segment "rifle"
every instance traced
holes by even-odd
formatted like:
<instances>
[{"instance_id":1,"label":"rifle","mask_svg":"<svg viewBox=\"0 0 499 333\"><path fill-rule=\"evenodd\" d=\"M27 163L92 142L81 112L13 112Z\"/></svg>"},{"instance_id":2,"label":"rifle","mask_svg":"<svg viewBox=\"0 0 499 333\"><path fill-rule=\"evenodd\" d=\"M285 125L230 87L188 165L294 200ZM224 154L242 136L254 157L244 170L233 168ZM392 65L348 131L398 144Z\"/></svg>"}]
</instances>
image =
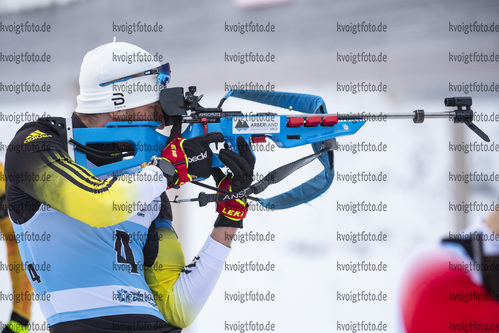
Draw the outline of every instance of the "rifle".
<instances>
[{"instance_id":1,"label":"rifle","mask_svg":"<svg viewBox=\"0 0 499 333\"><path fill-rule=\"evenodd\" d=\"M286 209L312 200L326 191L332 184L334 177L334 151L337 147L336 137L355 134L367 121L373 120L373 114L328 114L325 103L321 97L313 95L285 92L241 90L231 90L221 100L217 108L205 108L198 103L202 97L196 95L196 87L191 86L185 94L183 88L179 87L163 89L160 94L160 102L164 113L166 125L172 125L172 131L187 139L211 132L220 132L224 135L226 148L237 151L236 138L242 135L248 143L262 143L269 139L281 148L290 148L311 144L314 153L282 166L272 171L259 181L237 194L226 191L224 193L208 194L201 192L197 198L173 201L178 203L192 201L197 201L201 207L210 202L231 199L244 196L257 202L267 209ZM151 161L152 156L159 156L169 139L155 130L161 123L152 121L134 121L107 123L104 128L74 128L68 143L73 145L75 162L87 168L87 154L96 152L88 148L87 144L121 142L128 142L132 148L121 153L124 160L89 169L96 176L107 174L116 174L123 170L136 172L142 163ZM458 123L464 123L482 139L489 143L489 137L473 123L472 97L452 97L443 99L446 107L457 107L453 110L437 113L427 113L419 109L407 114L383 114L375 116L385 119L412 119L414 123L422 123L427 118L445 118ZM284 193L266 199L250 196L263 192L270 184L276 184L293 172L316 159L323 165L323 171L304 183ZM288 114L265 112L247 115L240 111L224 111L221 106L230 97L238 98L282 108L289 110ZM223 166L215 153L212 158L212 166ZM215 187L204 184L199 181L192 181L197 185L218 191ZM182 132L182 124L188 124L187 129Z\"/></svg>"}]
</instances>

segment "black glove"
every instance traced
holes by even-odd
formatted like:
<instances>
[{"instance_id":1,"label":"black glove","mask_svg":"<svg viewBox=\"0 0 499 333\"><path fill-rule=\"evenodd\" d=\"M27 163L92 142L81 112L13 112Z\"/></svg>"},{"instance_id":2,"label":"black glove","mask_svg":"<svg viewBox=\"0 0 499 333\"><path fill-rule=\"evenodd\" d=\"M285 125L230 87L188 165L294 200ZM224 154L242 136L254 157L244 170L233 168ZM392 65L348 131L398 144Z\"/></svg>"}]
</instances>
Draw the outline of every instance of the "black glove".
<instances>
[{"instance_id":1,"label":"black glove","mask_svg":"<svg viewBox=\"0 0 499 333\"><path fill-rule=\"evenodd\" d=\"M224 142L223 134L219 132L213 132L189 139L185 139L177 137L171 140L161 153L161 157L172 163L175 168L175 174L166 176L169 177L169 186L178 186L198 178L208 178L211 174L211 158L213 154L208 145L213 142Z\"/></svg>"},{"instance_id":2,"label":"black glove","mask_svg":"<svg viewBox=\"0 0 499 333\"><path fill-rule=\"evenodd\" d=\"M243 137L238 137L236 141L239 154L227 149L220 150L219 157L222 163L228 167L230 171L226 175L218 168L214 168L212 172L218 188L237 193L249 187L252 183L255 158L250 147ZM236 199L217 202L217 211L219 215L215 223L214 227L227 226L239 228L243 227L242 222L248 211L248 204L246 198L234 198Z\"/></svg>"}]
</instances>

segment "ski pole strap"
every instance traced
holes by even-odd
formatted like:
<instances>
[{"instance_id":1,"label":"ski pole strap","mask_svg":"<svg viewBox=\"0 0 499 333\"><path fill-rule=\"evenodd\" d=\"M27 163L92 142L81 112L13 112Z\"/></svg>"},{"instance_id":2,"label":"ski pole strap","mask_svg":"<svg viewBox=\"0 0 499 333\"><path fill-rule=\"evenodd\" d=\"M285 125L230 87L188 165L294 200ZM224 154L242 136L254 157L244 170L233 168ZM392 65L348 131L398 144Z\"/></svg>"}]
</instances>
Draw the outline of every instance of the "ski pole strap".
<instances>
[{"instance_id":1,"label":"ski pole strap","mask_svg":"<svg viewBox=\"0 0 499 333\"><path fill-rule=\"evenodd\" d=\"M290 208L310 201L324 193L332 184L334 177L334 156L333 151L327 150L323 150L322 143L314 143L312 144L315 154L308 156L312 158L302 165L300 167L305 165L317 158L323 166L322 172L305 182L284 193L279 194L272 197L260 200L259 204L265 208L271 210L277 210Z\"/></svg>"},{"instance_id":2,"label":"ski pole strap","mask_svg":"<svg viewBox=\"0 0 499 333\"><path fill-rule=\"evenodd\" d=\"M268 173L263 179L256 183L250 186L250 193L257 194L262 192L270 185L275 184L279 182L288 176L292 173L304 166L308 164L323 154L326 150L320 150L320 151L311 155L307 156L295 161L282 166Z\"/></svg>"},{"instance_id":3,"label":"ski pole strap","mask_svg":"<svg viewBox=\"0 0 499 333\"><path fill-rule=\"evenodd\" d=\"M260 181L252 185L248 188L236 193L194 181L193 184L220 192L215 194L207 194L203 192L200 192L197 198L185 199L174 201L177 203L198 201L200 208L211 202L219 202L243 198L246 198L254 201L258 201L261 205L263 201L270 199L262 199L251 196L251 194L258 194L265 190L269 186L278 183L294 172L318 158L322 156L324 152L330 152L325 149L321 149L320 151L282 166L270 172Z\"/></svg>"},{"instance_id":4,"label":"ski pole strap","mask_svg":"<svg viewBox=\"0 0 499 333\"><path fill-rule=\"evenodd\" d=\"M242 197L258 202L260 201L260 199L249 195L248 188L236 193L231 191L219 188L196 181L192 181L192 183L198 186L213 190L222 193L207 194L203 192L199 192L198 198L186 199L178 200L177 202L199 201L201 206L205 206L207 203L212 202L230 200L235 197ZM231 198L226 196L234 196Z\"/></svg>"}]
</instances>

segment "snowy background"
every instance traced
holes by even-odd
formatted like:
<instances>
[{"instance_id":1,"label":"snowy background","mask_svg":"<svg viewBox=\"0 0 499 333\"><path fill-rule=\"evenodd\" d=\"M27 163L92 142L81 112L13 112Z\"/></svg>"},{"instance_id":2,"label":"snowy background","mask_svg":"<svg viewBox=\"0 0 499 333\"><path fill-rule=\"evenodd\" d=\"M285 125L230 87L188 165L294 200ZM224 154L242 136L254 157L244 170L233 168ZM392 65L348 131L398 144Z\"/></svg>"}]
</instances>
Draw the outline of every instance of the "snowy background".
<instances>
[{"instance_id":1,"label":"snowy background","mask_svg":"<svg viewBox=\"0 0 499 333\"><path fill-rule=\"evenodd\" d=\"M0 52L11 54L25 51L52 54L51 63L0 63L0 82L7 83L27 81L52 84L52 93L15 94L0 92L0 112L4 114L29 112L68 116L74 110L80 63L86 52L113 39L134 43L154 54L160 53L172 66L172 86L197 85L199 93L204 93L203 106L215 106L225 93L225 85L249 81L274 84L276 90L308 93L323 96L330 113L343 112L399 113L422 109L428 112L444 112L443 98L465 94L449 92L449 82L456 84L467 82L499 83L499 63L450 63L449 53L474 52L499 53L499 33L469 33L449 32L449 24L474 23L499 24L499 3L487 0L469 1L332 1L325 0L172 2L160 1L2 1L0 5L0 21L4 24L25 22L48 23L52 28L50 33L0 33ZM397 299L401 276L407 256L418 247L430 244L487 214L483 212L459 213L449 212L449 204L465 201L499 202L497 182L458 183L449 181L449 172L476 171L486 173L499 172L498 152L449 153L449 143L469 143L481 140L463 125L452 125L448 120L429 120L417 126L409 120L394 120L389 122L367 123L355 136L338 139L340 144L366 142L387 144L387 152L335 152L336 171L345 174L362 171L387 174L387 182L335 182L328 192L309 204L283 211L249 212L243 232L275 233L275 242L235 242L228 263L253 261L276 264L276 272L224 272L214 292L197 320L186 332L227 332L225 323L254 321L275 323L276 332L335 332L338 323L366 321L387 323L389 332L399 332ZM198 208L194 203L175 207L175 223L188 262L195 255L210 232L215 215L213 206ZM287 162L310 153L310 147L257 153L257 171L263 174ZM387 54L387 63L365 64L338 63L336 53L363 52ZM251 52L274 53L276 62L243 64L224 62L224 53ZM472 93L474 111L486 114L499 114L498 93ZM362 82L387 83L387 93L349 93L337 91L337 83ZM388 264L388 272L337 272L337 263L356 262L360 260ZM251 22L275 24L275 33L239 33L224 32L224 25ZM121 33L112 31L112 25L139 22L163 24L163 33ZM339 302L336 294L362 291L387 293L387 302ZM338 242L337 233L360 232L387 233L388 242ZM264 193L267 197L289 188L320 171L319 163L306 167L288 180ZM360 201L387 203L388 212L341 212L336 205ZM362 23L387 24L387 33L346 33L337 31L337 24ZM275 294L275 302L229 302L224 294L250 291ZM21 124L0 121L0 142L6 146ZM260 111L267 108L230 99L224 106L228 110ZM478 126L489 135L491 142L499 143L498 122L477 122ZM8 294L11 288L8 271L0 271L0 290ZM11 309L10 302L0 301L0 322L7 322ZM184 198L197 195L198 187L187 185L177 195ZM41 324L45 319L35 303L32 321ZM0 260L6 262L6 248L0 244ZM0 161L4 159L5 151L0 151Z\"/></svg>"}]
</instances>

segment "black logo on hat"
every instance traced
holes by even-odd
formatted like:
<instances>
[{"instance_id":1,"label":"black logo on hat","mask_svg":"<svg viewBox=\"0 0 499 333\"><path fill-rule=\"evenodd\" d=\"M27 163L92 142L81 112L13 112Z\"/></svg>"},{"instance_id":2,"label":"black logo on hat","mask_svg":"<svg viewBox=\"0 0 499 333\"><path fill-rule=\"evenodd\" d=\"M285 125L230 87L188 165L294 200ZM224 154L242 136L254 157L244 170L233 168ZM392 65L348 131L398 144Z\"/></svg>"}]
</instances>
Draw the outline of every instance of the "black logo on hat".
<instances>
[{"instance_id":1,"label":"black logo on hat","mask_svg":"<svg viewBox=\"0 0 499 333\"><path fill-rule=\"evenodd\" d=\"M113 93L113 96L112 101L114 102L114 106L118 106L123 104L125 103L124 94L122 93ZM119 97L113 97L115 96L121 96Z\"/></svg>"}]
</instances>

